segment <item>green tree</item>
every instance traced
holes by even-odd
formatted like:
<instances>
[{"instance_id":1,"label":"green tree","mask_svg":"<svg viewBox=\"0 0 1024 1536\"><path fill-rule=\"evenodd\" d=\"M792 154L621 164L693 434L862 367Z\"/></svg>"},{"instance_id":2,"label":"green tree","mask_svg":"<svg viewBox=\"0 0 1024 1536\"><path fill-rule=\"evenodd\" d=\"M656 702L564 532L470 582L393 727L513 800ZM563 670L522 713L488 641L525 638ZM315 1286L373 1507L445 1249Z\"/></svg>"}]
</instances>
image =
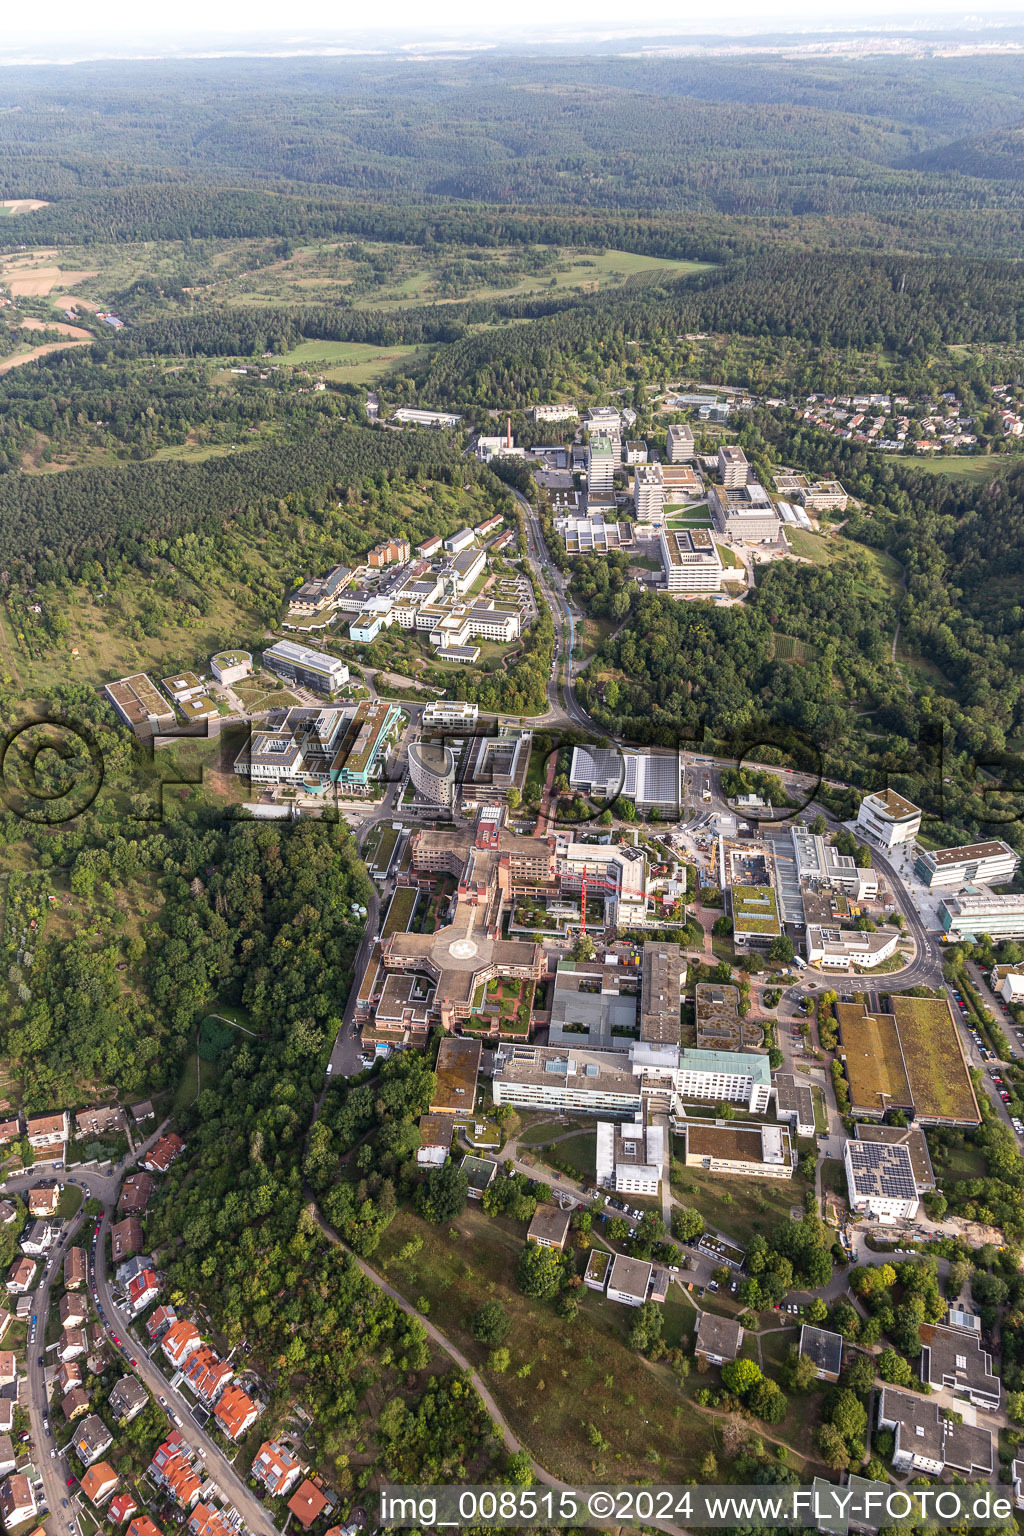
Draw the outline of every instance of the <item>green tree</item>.
<instances>
[{"instance_id":1,"label":"green tree","mask_svg":"<svg viewBox=\"0 0 1024 1536\"><path fill-rule=\"evenodd\" d=\"M468 1177L455 1163L447 1163L441 1167L432 1170L417 1192L416 1203L420 1214L433 1223L442 1223L451 1220L461 1214L465 1207L468 1195Z\"/></svg>"},{"instance_id":2,"label":"green tree","mask_svg":"<svg viewBox=\"0 0 1024 1536\"><path fill-rule=\"evenodd\" d=\"M741 1397L763 1378L761 1368L752 1360L742 1358L724 1363L721 1369L722 1381L728 1390Z\"/></svg>"},{"instance_id":3,"label":"green tree","mask_svg":"<svg viewBox=\"0 0 1024 1536\"><path fill-rule=\"evenodd\" d=\"M564 1272L562 1258L556 1249L541 1247L532 1242L527 1242L520 1256L517 1267L517 1282L523 1294L536 1298L546 1298L554 1295L560 1287Z\"/></svg>"},{"instance_id":4,"label":"green tree","mask_svg":"<svg viewBox=\"0 0 1024 1536\"><path fill-rule=\"evenodd\" d=\"M507 1312L499 1301L494 1300L483 1304L473 1315L471 1329L475 1338L481 1343L495 1346L501 1344L508 1335L511 1325Z\"/></svg>"},{"instance_id":5,"label":"green tree","mask_svg":"<svg viewBox=\"0 0 1024 1536\"><path fill-rule=\"evenodd\" d=\"M795 951L792 939L783 934L778 936L771 941L768 950L768 958L775 963L790 964L794 960Z\"/></svg>"},{"instance_id":6,"label":"green tree","mask_svg":"<svg viewBox=\"0 0 1024 1536\"><path fill-rule=\"evenodd\" d=\"M877 1358L878 1373L884 1381L896 1386L907 1387L913 1383L913 1372L909 1362L893 1348L889 1347L882 1351Z\"/></svg>"}]
</instances>

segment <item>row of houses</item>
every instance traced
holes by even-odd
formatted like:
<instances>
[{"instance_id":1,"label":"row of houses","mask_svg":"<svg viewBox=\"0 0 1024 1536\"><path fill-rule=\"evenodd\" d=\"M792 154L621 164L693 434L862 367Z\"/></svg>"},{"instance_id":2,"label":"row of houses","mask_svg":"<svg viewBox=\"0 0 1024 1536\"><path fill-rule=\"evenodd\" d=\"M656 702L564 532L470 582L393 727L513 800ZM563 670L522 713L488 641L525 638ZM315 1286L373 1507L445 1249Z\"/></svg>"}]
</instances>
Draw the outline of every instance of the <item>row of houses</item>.
<instances>
[{"instance_id":1,"label":"row of houses","mask_svg":"<svg viewBox=\"0 0 1024 1536\"><path fill-rule=\"evenodd\" d=\"M229 1363L221 1359L210 1346L204 1345L198 1330L191 1321L175 1317L161 1337L160 1347L167 1360L181 1375L199 1402L212 1411L217 1424L229 1439L236 1440L249 1429L259 1416L260 1408L243 1388L234 1383L234 1369Z\"/></svg>"}]
</instances>

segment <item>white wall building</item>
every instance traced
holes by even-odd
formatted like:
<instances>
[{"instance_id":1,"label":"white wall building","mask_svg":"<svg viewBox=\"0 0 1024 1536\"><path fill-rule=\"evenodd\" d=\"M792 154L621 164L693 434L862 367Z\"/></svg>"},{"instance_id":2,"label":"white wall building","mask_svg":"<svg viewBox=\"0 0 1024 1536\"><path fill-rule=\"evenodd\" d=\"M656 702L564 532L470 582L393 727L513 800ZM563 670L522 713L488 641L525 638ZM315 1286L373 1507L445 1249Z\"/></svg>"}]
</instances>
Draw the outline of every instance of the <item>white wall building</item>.
<instances>
[{"instance_id":1,"label":"white wall building","mask_svg":"<svg viewBox=\"0 0 1024 1536\"><path fill-rule=\"evenodd\" d=\"M596 1181L598 1188L612 1189L617 1192L657 1196L665 1157L664 1134L661 1126L647 1124L641 1115L626 1124L600 1120L597 1127L596 1162Z\"/></svg>"},{"instance_id":2,"label":"white wall building","mask_svg":"<svg viewBox=\"0 0 1024 1536\"><path fill-rule=\"evenodd\" d=\"M720 591L723 583L723 564L716 544L708 529L699 529L672 531L663 529L658 538L667 591L674 592Z\"/></svg>"},{"instance_id":3,"label":"white wall building","mask_svg":"<svg viewBox=\"0 0 1024 1536\"><path fill-rule=\"evenodd\" d=\"M666 500L666 488L661 463L637 464L634 473L634 501L637 520L642 523L648 523L661 518Z\"/></svg>"},{"instance_id":4,"label":"white wall building","mask_svg":"<svg viewBox=\"0 0 1024 1536\"><path fill-rule=\"evenodd\" d=\"M419 797L440 808L451 809L454 798L455 772L455 754L446 745L412 742L408 748L409 775Z\"/></svg>"},{"instance_id":5,"label":"white wall building","mask_svg":"<svg viewBox=\"0 0 1024 1536\"><path fill-rule=\"evenodd\" d=\"M694 438L692 428L686 425L669 425L667 432L667 456L669 464L686 463L692 462L695 456Z\"/></svg>"},{"instance_id":6,"label":"white wall building","mask_svg":"<svg viewBox=\"0 0 1024 1536\"><path fill-rule=\"evenodd\" d=\"M900 1219L914 1220L920 1204L910 1151L902 1144L868 1142L851 1139L846 1142L844 1154L850 1208L854 1211L888 1221Z\"/></svg>"},{"instance_id":7,"label":"white wall building","mask_svg":"<svg viewBox=\"0 0 1024 1536\"><path fill-rule=\"evenodd\" d=\"M749 464L743 449L736 445L722 445L718 452L718 472L722 485L729 489L738 489L747 484L749 470Z\"/></svg>"},{"instance_id":8,"label":"white wall building","mask_svg":"<svg viewBox=\"0 0 1024 1536\"><path fill-rule=\"evenodd\" d=\"M449 726L469 730L477 725L480 707L475 703L440 699L429 702L423 709L423 722L424 726Z\"/></svg>"},{"instance_id":9,"label":"white wall building","mask_svg":"<svg viewBox=\"0 0 1024 1536\"><path fill-rule=\"evenodd\" d=\"M875 793L865 795L860 804L856 822L857 828L865 832L888 850L912 843L920 830L922 818L921 810L895 791L888 789Z\"/></svg>"},{"instance_id":10,"label":"white wall building","mask_svg":"<svg viewBox=\"0 0 1024 1536\"><path fill-rule=\"evenodd\" d=\"M957 890L967 885L995 885L1012 882L1019 863L1019 857L1010 845L998 839L981 843L936 850L918 850L914 871L928 888Z\"/></svg>"},{"instance_id":11,"label":"white wall building","mask_svg":"<svg viewBox=\"0 0 1024 1536\"><path fill-rule=\"evenodd\" d=\"M823 970L848 971L855 967L870 969L877 967L896 953L901 934L896 930L872 933L851 929L832 928L816 925L808 925L805 930L805 943L806 957L809 964Z\"/></svg>"},{"instance_id":12,"label":"white wall building","mask_svg":"<svg viewBox=\"0 0 1024 1536\"><path fill-rule=\"evenodd\" d=\"M591 439L589 446L587 476L587 485L588 493L599 492L614 492L614 474L621 461L617 446L610 437L599 434Z\"/></svg>"}]
</instances>

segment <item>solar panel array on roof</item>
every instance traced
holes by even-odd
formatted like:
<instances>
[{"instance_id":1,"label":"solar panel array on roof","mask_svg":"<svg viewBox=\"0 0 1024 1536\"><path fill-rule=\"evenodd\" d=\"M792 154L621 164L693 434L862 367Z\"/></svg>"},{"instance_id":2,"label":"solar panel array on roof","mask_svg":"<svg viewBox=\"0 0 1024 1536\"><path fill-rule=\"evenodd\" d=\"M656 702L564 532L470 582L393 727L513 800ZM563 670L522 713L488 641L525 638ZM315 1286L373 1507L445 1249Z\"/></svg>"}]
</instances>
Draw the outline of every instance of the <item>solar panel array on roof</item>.
<instances>
[{"instance_id":1,"label":"solar panel array on roof","mask_svg":"<svg viewBox=\"0 0 1024 1536\"><path fill-rule=\"evenodd\" d=\"M887 1198L914 1200L918 1193L909 1154L903 1145L897 1145L852 1141L847 1144L856 1191L865 1195L880 1194Z\"/></svg>"}]
</instances>

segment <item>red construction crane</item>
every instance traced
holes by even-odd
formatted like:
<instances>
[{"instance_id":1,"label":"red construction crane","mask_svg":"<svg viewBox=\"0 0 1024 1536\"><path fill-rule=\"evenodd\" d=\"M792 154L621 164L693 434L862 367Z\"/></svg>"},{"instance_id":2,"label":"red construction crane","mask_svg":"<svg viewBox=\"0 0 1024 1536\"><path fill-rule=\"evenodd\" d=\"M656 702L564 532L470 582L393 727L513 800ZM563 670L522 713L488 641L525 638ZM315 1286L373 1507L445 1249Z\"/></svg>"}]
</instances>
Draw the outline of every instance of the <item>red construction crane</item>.
<instances>
[{"instance_id":1,"label":"red construction crane","mask_svg":"<svg viewBox=\"0 0 1024 1536\"><path fill-rule=\"evenodd\" d=\"M601 879L584 873L581 878L581 921L580 930L581 936L586 935L586 910L588 885L612 892L617 892L619 888L616 883Z\"/></svg>"}]
</instances>

